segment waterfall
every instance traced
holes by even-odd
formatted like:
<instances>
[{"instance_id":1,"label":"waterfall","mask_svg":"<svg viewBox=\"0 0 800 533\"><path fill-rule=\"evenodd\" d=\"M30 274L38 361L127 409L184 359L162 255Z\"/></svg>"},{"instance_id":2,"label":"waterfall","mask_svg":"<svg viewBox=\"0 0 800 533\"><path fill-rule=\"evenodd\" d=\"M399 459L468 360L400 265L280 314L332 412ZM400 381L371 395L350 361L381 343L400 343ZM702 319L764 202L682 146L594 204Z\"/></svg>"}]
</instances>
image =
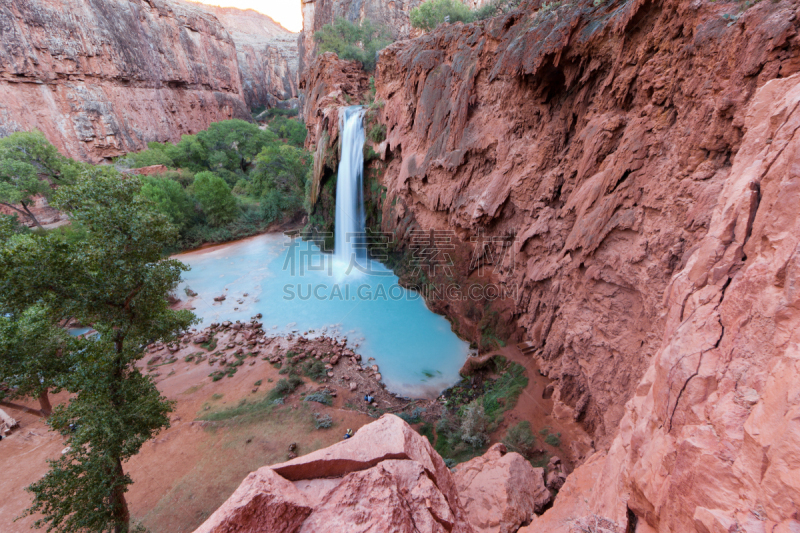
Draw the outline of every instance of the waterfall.
<instances>
[{"instance_id":1,"label":"waterfall","mask_svg":"<svg viewBox=\"0 0 800 533\"><path fill-rule=\"evenodd\" d=\"M334 260L349 271L354 264L365 265L366 259L365 218L363 196L363 171L364 167L363 148L365 141L365 134L363 122L364 110L362 106L351 106L340 110L341 159L339 164L336 191L335 234Z\"/></svg>"}]
</instances>

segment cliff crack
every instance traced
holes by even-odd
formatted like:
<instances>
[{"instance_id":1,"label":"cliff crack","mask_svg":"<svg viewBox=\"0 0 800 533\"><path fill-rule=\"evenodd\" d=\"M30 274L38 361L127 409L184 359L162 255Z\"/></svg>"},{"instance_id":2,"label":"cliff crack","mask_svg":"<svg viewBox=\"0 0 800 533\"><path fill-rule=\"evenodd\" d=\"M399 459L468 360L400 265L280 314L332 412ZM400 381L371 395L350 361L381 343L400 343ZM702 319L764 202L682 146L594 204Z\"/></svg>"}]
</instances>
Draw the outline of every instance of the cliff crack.
<instances>
[{"instance_id":1,"label":"cliff crack","mask_svg":"<svg viewBox=\"0 0 800 533\"><path fill-rule=\"evenodd\" d=\"M721 319L718 319L721 329L720 334L713 346L706 350L701 350L699 356L697 366L695 370L684 382L676 398L675 403L670 414L667 432L670 433L673 426L673 419L681 398L689 383L692 379L698 375L701 366L704 353L714 349L718 348L725 333L725 327L722 323ZM716 307L717 312L724 299L725 293L733 278L729 276L725 283L721 289L721 293L719 302ZM683 356L678 362L679 363L687 356Z\"/></svg>"}]
</instances>

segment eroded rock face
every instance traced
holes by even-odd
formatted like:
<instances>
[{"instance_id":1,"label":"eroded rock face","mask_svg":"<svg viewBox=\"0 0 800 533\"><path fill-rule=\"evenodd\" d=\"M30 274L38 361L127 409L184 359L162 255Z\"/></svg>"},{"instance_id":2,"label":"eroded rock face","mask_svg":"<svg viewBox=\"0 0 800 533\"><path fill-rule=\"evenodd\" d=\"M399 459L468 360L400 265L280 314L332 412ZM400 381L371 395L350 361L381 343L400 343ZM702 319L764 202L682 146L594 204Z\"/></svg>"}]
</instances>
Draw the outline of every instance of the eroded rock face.
<instances>
[{"instance_id":1,"label":"eroded rock face","mask_svg":"<svg viewBox=\"0 0 800 533\"><path fill-rule=\"evenodd\" d=\"M515 532L521 525L530 523L536 514L540 514L551 500L551 495L545 486L543 468L535 468L517 452L508 453L505 445L499 443L492 446L484 455L457 466L453 473L461 502L466 511L470 522L476 531L488 533L506 533Z\"/></svg>"},{"instance_id":2,"label":"eroded rock face","mask_svg":"<svg viewBox=\"0 0 800 533\"><path fill-rule=\"evenodd\" d=\"M668 321L664 298L672 276L681 271L710 228L711 216L731 175L732 159L741 147L747 108L757 89L776 76L788 76L800 69L797 4L787 1L757 4L732 20L728 4L673 0L664 2L583 2L538 10L539 2L528 2L518 12L481 24L443 26L428 35L395 44L383 51L377 68L378 99L385 102L381 118L388 128L387 167L381 182L388 190L380 205L383 230L395 233L407 246L412 231L452 230L454 277L460 285L496 283L512 296L501 301L441 300L431 306L454 317L462 334L479 342L489 324L513 341L531 341L542 369L556 380L555 415L577 419L596 437L598 447L607 447L617 431L627 401L637 393L639 382L659 350ZM686 358L687 369L696 368L697 358Z\"/></svg>"},{"instance_id":3,"label":"eroded rock face","mask_svg":"<svg viewBox=\"0 0 800 533\"><path fill-rule=\"evenodd\" d=\"M327 175L331 175L338 168L339 152L339 108L359 103L363 94L369 90L369 78L357 62L341 60L335 54L328 52L317 57L310 69L303 73L300 83L300 89L304 91L303 119L307 127L306 148L315 153L310 196L312 204L316 203L319 196L322 180Z\"/></svg>"},{"instance_id":4,"label":"eroded rock face","mask_svg":"<svg viewBox=\"0 0 800 533\"><path fill-rule=\"evenodd\" d=\"M428 441L395 415L384 415L379 420L361 428L353 437L329 447L278 465L262 468L248 477L230 499L194 533L219 533L231 531L287 532L382 532L391 531L412 533L417 531L467 533L474 531L460 502L453 476ZM248 529L255 517L266 517L259 520L261 529ZM286 518L269 519L278 509L285 510Z\"/></svg>"}]
</instances>

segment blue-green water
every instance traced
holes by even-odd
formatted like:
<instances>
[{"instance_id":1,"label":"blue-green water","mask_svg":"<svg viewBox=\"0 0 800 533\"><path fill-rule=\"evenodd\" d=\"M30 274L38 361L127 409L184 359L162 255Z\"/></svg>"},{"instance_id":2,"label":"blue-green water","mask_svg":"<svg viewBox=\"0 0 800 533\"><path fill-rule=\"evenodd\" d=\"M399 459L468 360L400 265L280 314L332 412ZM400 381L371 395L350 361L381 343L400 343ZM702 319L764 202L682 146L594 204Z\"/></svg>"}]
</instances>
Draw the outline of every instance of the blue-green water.
<instances>
[{"instance_id":1,"label":"blue-green water","mask_svg":"<svg viewBox=\"0 0 800 533\"><path fill-rule=\"evenodd\" d=\"M470 347L453 333L448 320L428 310L421 296L397 285L397 276L377 262L369 262L361 271L354 269L347 275L334 265L332 255L320 253L313 244L279 235L271 234L175 256L190 267L179 290L179 298L186 299L183 288L188 286L199 295L191 301L197 316L203 320L203 327L224 320L246 320L260 312L267 333L307 332L311 330L347 337L350 348L357 344L364 363L372 356L379 368L388 390L412 397L431 397L459 380L458 372L468 355ZM226 295L224 302L214 302L214 296Z\"/></svg>"}]
</instances>

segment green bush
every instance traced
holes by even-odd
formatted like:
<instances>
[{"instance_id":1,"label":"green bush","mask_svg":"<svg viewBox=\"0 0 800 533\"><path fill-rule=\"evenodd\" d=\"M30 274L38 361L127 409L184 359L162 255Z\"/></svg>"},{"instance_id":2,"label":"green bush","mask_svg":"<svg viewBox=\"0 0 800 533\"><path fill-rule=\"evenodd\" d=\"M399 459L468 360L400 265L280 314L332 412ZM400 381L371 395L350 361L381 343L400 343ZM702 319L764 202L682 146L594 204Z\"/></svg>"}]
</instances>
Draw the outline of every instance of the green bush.
<instances>
[{"instance_id":1,"label":"green bush","mask_svg":"<svg viewBox=\"0 0 800 533\"><path fill-rule=\"evenodd\" d=\"M508 428L505 438L503 439L503 443L507 446L509 450L517 452L526 457L530 457L533 453L535 449L535 436L532 431L529 421L522 421L516 425Z\"/></svg>"},{"instance_id":2,"label":"green bush","mask_svg":"<svg viewBox=\"0 0 800 533\"><path fill-rule=\"evenodd\" d=\"M194 186L194 193L208 219L209 223L213 226L219 226L234 219L237 213L237 208L235 199L225 181L211 172L206 171L198 173L195 177Z\"/></svg>"},{"instance_id":3,"label":"green bush","mask_svg":"<svg viewBox=\"0 0 800 533\"><path fill-rule=\"evenodd\" d=\"M333 427L333 420L331 416L327 414L314 413L314 421L316 429L325 429Z\"/></svg>"},{"instance_id":4,"label":"green bush","mask_svg":"<svg viewBox=\"0 0 800 533\"><path fill-rule=\"evenodd\" d=\"M281 115L272 120L267 128L277 135L281 139L285 139L291 144L299 148L303 148L307 135L307 129L305 125L297 120L290 119L285 116Z\"/></svg>"},{"instance_id":5,"label":"green bush","mask_svg":"<svg viewBox=\"0 0 800 533\"><path fill-rule=\"evenodd\" d=\"M280 379L275 386L270 392L266 398L271 401L283 398L292 392L304 382L299 376L291 375L289 377Z\"/></svg>"},{"instance_id":6,"label":"green bush","mask_svg":"<svg viewBox=\"0 0 800 533\"><path fill-rule=\"evenodd\" d=\"M467 23L473 21L473 15L469 8L459 0L430 0L411 10L410 15L411 23L413 27L429 31L445 21L446 17L449 17L449 23L462 22Z\"/></svg>"},{"instance_id":7,"label":"green bush","mask_svg":"<svg viewBox=\"0 0 800 533\"><path fill-rule=\"evenodd\" d=\"M334 403L330 394L324 391L320 391L309 394L305 397L304 401L308 402L311 401L319 403L330 406Z\"/></svg>"},{"instance_id":8,"label":"green bush","mask_svg":"<svg viewBox=\"0 0 800 533\"><path fill-rule=\"evenodd\" d=\"M385 27L374 24L368 20L354 23L342 18L338 18L331 24L324 25L322 29L314 34L314 38L318 45L318 53L335 52L340 59L359 61L368 72L375 69L377 53L391 42L390 33Z\"/></svg>"},{"instance_id":9,"label":"green bush","mask_svg":"<svg viewBox=\"0 0 800 533\"><path fill-rule=\"evenodd\" d=\"M192 198L177 181L162 177L142 176L143 185L141 191L142 195L154 202L159 211L165 214L179 230L183 230L190 225L195 216L194 202Z\"/></svg>"},{"instance_id":10,"label":"green bush","mask_svg":"<svg viewBox=\"0 0 800 533\"><path fill-rule=\"evenodd\" d=\"M319 381L327 376L327 371L324 364L319 360L313 359L309 359L305 361L303 368L303 374L315 381Z\"/></svg>"},{"instance_id":11,"label":"green bush","mask_svg":"<svg viewBox=\"0 0 800 533\"><path fill-rule=\"evenodd\" d=\"M560 433L556 433L554 434L550 434L544 439L547 444L554 447L559 447L561 443L560 438Z\"/></svg>"}]
</instances>

